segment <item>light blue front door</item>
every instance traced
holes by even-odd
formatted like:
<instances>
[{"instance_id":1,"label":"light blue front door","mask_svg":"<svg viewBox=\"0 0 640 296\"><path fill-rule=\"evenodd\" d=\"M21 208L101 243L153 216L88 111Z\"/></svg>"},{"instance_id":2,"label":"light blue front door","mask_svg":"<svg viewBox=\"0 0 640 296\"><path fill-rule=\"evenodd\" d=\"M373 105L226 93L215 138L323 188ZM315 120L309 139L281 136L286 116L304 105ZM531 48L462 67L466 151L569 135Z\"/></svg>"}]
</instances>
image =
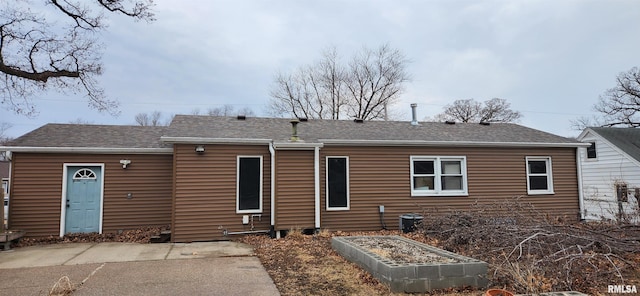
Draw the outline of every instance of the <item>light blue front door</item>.
<instances>
[{"instance_id":1,"label":"light blue front door","mask_svg":"<svg viewBox=\"0 0 640 296\"><path fill-rule=\"evenodd\" d=\"M101 167L95 166L68 167L67 175L65 233L80 233L99 232L100 215L101 205L101 180L102 176Z\"/></svg>"}]
</instances>

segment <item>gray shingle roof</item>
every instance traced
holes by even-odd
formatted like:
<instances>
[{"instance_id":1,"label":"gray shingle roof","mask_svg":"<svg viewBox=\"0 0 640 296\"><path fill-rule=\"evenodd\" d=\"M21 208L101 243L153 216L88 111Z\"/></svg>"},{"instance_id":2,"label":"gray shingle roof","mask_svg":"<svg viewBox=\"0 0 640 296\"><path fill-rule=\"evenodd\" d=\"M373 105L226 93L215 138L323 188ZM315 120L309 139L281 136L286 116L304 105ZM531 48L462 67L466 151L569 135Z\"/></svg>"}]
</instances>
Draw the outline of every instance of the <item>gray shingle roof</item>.
<instances>
[{"instance_id":1,"label":"gray shingle roof","mask_svg":"<svg viewBox=\"0 0 640 296\"><path fill-rule=\"evenodd\" d=\"M600 127L595 127L590 129L592 130L623 151L636 160L640 161L640 128L622 128Z\"/></svg>"},{"instance_id":2,"label":"gray shingle roof","mask_svg":"<svg viewBox=\"0 0 640 296\"><path fill-rule=\"evenodd\" d=\"M167 127L133 126L105 125L54 124L53 124L47 124L20 137L10 142L7 146L36 147L89 147L112 148L171 148L171 145L161 142L160 139Z\"/></svg>"},{"instance_id":3,"label":"gray shingle roof","mask_svg":"<svg viewBox=\"0 0 640 296\"><path fill-rule=\"evenodd\" d=\"M244 120L239 120L235 117L225 117L182 115L176 115L169 127L102 125L47 124L12 141L6 146L37 147L89 147L112 148L171 148L171 142L178 142L187 138L204 139L257 139L272 140L277 143L286 143L290 139L292 131L290 119L249 117ZM503 123L493 123L489 125L482 125L474 123L459 123L453 124L422 122L416 126L404 121L367 121L359 123L349 120L310 120L298 123L298 136L306 143L320 143L328 140L341 141L385 141L437 143L482 143L565 144L569 145L580 143L574 140L515 124Z\"/></svg>"},{"instance_id":4,"label":"gray shingle roof","mask_svg":"<svg viewBox=\"0 0 640 296\"><path fill-rule=\"evenodd\" d=\"M575 140L514 124L504 123L493 123L489 125L482 125L475 123L461 123L451 124L427 122L422 122L417 126L413 126L407 121L367 121L360 123L348 120L310 120L298 124L298 137L306 142L311 143L326 139L339 140L386 141L418 141L441 142L472 142L495 143L543 143L566 144L579 143ZM239 120L235 117L217 117L207 116L177 115L165 133L166 137L177 137L247 139L271 139L277 142L286 141L290 138L292 131L290 119L248 117L244 120Z\"/></svg>"}]
</instances>

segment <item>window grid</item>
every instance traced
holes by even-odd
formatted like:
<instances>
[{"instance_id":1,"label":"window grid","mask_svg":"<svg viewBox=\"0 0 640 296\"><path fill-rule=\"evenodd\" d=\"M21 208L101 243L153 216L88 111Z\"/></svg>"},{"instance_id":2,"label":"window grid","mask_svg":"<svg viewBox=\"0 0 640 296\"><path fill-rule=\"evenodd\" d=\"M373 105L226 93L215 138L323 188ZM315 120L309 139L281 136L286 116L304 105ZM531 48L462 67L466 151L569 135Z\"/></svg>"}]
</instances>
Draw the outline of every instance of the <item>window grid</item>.
<instances>
[{"instance_id":1,"label":"window grid","mask_svg":"<svg viewBox=\"0 0 640 296\"><path fill-rule=\"evenodd\" d=\"M467 189L466 170L466 157L462 156L411 156L410 162L411 176L411 190L412 196L464 196L468 195ZM424 170L425 164L431 162L433 167L432 172L428 170ZM456 188L450 189L445 188L452 186Z\"/></svg>"},{"instance_id":2,"label":"window grid","mask_svg":"<svg viewBox=\"0 0 640 296\"><path fill-rule=\"evenodd\" d=\"M554 194L553 187L552 168L551 161L551 157L526 157L527 190L529 195L546 194ZM539 166L541 162L544 166ZM541 168L544 168L544 171L541 171ZM540 185L544 184L544 186Z\"/></svg>"},{"instance_id":3,"label":"window grid","mask_svg":"<svg viewBox=\"0 0 640 296\"><path fill-rule=\"evenodd\" d=\"M90 169L86 168L84 168L79 170L74 174L73 179L76 180L93 180L97 179L97 177L95 173Z\"/></svg>"},{"instance_id":4,"label":"window grid","mask_svg":"<svg viewBox=\"0 0 640 296\"><path fill-rule=\"evenodd\" d=\"M597 154L596 143L594 142L590 142L591 146L587 147L587 158L590 159L595 159L597 158Z\"/></svg>"}]
</instances>

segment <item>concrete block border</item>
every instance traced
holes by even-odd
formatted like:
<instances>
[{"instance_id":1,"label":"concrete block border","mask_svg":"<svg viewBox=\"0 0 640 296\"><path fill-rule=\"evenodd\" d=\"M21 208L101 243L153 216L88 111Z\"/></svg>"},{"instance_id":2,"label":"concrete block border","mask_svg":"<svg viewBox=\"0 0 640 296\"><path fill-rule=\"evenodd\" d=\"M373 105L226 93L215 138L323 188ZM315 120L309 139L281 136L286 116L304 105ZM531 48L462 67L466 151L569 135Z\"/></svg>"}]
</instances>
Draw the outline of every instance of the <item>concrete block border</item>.
<instances>
[{"instance_id":1,"label":"concrete block border","mask_svg":"<svg viewBox=\"0 0 640 296\"><path fill-rule=\"evenodd\" d=\"M399 236L354 236L350 237L332 237L332 248L348 260L357 264L382 282L390 286L391 292L425 293L437 289L444 289L454 287L463 287L468 286L480 288L486 287L488 283L486 276L487 270L487 263L482 261L460 255ZM372 238L382 240L394 240L398 243L407 243L437 255L453 259L455 263L424 263L396 262L371 252L353 241L362 238Z\"/></svg>"}]
</instances>

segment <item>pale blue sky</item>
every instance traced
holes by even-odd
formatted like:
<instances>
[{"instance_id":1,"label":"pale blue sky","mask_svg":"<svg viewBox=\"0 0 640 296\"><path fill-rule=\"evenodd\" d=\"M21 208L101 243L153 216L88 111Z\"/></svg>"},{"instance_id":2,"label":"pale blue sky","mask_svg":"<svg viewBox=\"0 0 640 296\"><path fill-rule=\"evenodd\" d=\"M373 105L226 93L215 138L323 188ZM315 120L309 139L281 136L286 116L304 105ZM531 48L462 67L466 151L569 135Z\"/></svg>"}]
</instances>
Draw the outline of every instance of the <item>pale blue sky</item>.
<instances>
[{"instance_id":1,"label":"pale blue sky","mask_svg":"<svg viewBox=\"0 0 640 296\"><path fill-rule=\"evenodd\" d=\"M133 124L135 114L157 110L165 114L188 114L198 107L201 111L231 103L237 108L249 107L264 117L274 74L279 71L290 71L301 65L312 63L324 48L335 46L345 59L364 46L373 48L385 43L402 51L411 62L407 68L412 77L396 108L404 120L410 120L410 103L417 103L420 119L440 113L443 106L455 100L472 98L482 101L497 97L506 99L524 116L520 124L564 136L575 136L580 133L570 129L570 120L580 116L593 114L591 107L605 90L614 86L617 74L640 64L640 0L447 1L348 0L340 1L272 1L256 0L234 1L190 0L186 1L158 0L155 8L157 21L149 24L110 15L110 28L101 36L104 43L104 73L99 79L109 98L120 100L122 114L116 118L89 108L82 96L66 96L53 92L34 99L40 115L30 119L0 108L0 121L13 124L7 135L16 137L49 122L65 123L79 119L98 124Z\"/></svg>"}]
</instances>

